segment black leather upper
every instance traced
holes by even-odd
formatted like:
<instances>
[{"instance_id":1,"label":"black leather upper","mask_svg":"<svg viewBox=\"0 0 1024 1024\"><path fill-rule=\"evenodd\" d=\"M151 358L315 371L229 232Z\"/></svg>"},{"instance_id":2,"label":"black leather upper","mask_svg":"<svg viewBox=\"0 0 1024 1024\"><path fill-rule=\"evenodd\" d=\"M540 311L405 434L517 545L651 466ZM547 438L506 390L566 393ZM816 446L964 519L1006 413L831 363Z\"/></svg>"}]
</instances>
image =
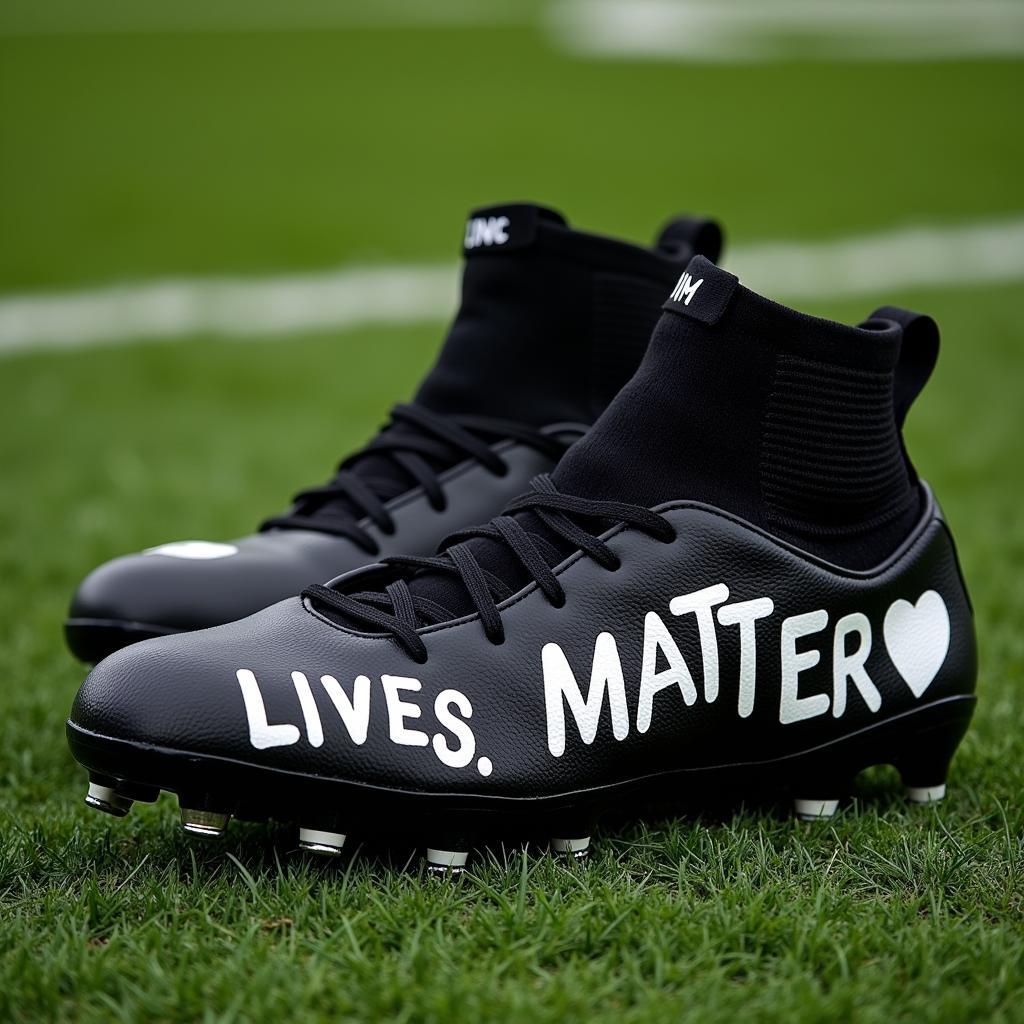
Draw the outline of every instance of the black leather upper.
<instances>
[{"instance_id":1,"label":"black leather upper","mask_svg":"<svg viewBox=\"0 0 1024 1024\"><path fill-rule=\"evenodd\" d=\"M271 530L230 542L238 553L207 559L173 557L157 553L134 554L115 559L90 572L73 597L70 618L143 623L169 631L199 629L239 619L299 591L308 584L322 581L366 564L374 558L350 539L310 530ZM416 487L384 504L396 526L390 535L368 520L359 523L380 547L379 556L432 553L443 538L457 530L491 517L511 498L528 490L531 478L552 468L552 459L527 445L506 441L492 446L507 466L507 473L500 477L475 460L467 460L438 475L448 503L440 512L431 506L422 488ZM556 426L549 432L571 439L584 431L582 427Z\"/></svg>"},{"instance_id":2,"label":"black leather upper","mask_svg":"<svg viewBox=\"0 0 1024 1024\"><path fill-rule=\"evenodd\" d=\"M972 693L977 670L972 617L947 528L929 496L926 513L909 539L886 563L868 572L851 572L824 563L719 510L682 501L658 507L677 530L677 540L666 544L636 531L618 528L605 535L622 566L611 572L577 553L555 569L568 599L562 608L553 607L533 584L500 605L506 640L498 647L487 640L476 615L421 630L430 656L425 664L416 664L393 639L351 631L323 618L299 598L290 598L239 622L192 634L150 640L112 655L92 672L77 697L70 720L78 727L105 736L311 774L414 791L529 796L562 794L679 768L754 762L798 753L945 697ZM611 634L621 663L626 715L613 726L607 685L591 742L585 742L572 710L552 687L564 720L564 753L556 753L558 714L545 708L545 645L558 644L586 701L598 634ZM757 620L752 712L740 715L741 626L713 621L719 692L710 700L697 617L670 611L672 600L720 584L729 594L712 612L743 602L770 597L774 611ZM874 712L853 680L846 679L846 709L835 717L832 668L834 629L840 619L858 612L867 618L872 642L864 667L881 700ZM637 728L646 616L655 673L667 669L666 655L654 650L653 638L663 624L690 670L696 699L689 705L676 682L654 694L648 731ZM820 694L813 717L781 722L783 621L817 611L827 614L827 625L793 641L795 657L819 650L819 663L802 667L795 679L801 702ZM269 723L297 726L297 742L257 750L252 743L238 670L254 673ZM358 675L369 679L368 736L356 743L332 703L322 676L334 677L350 701ZM468 751L434 713L437 696L444 702L465 697L472 710L447 705L472 730L473 750L462 768L443 763L434 745ZM394 742L382 676L413 680L396 697L412 705L398 726L424 734L423 746ZM323 745L311 743L291 673L304 674L322 721ZM365 590L364 569L344 585ZM842 649L851 655L861 634L853 632ZM550 684L558 654L548 647Z\"/></svg>"}]
</instances>

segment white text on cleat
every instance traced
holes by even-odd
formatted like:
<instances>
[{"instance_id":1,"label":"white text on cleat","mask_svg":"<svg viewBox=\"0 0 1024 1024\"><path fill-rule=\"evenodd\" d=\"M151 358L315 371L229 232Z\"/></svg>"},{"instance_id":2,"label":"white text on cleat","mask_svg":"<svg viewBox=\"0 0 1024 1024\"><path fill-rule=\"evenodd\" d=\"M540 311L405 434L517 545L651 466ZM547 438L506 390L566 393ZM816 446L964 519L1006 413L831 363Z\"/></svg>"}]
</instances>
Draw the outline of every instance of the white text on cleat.
<instances>
[{"instance_id":1,"label":"white text on cleat","mask_svg":"<svg viewBox=\"0 0 1024 1024\"><path fill-rule=\"evenodd\" d=\"M345 834L315 829L299 828L299 846L306 851L323 855L334 856L339 855L342 851L346 838Z\"/></svg>"},{"instance_id":2,"label":"white text on cleat","mask_svg":"<svg viewBox=\"0 0 1024 1024\"><path fill-rule=\"evenodd\" d=\"M794 811L799 819L805 821L823 820L833 817L838 808L839 799L807 799L795 798L794 803Z\"/></svg>"},{"instance_id":3,"label":"white text on cleat","mask_svg":"<svg viewBox=\"0 0 1024 1024\"><path fill-rule=\"evenodd\" d=\"M90 782L85 800L86 805L93 808L118 817L124 817L131 808L133 801L118 794L114 789L98 783Z\"/></svg>"},{"instance_id":4,"label":"white text on cleat","mask_svg":"<svg viewBox=\"0 0 1024 1024\"><path fill-rule=\"evenodd\" d=\"M209 838L219 838L224 834L230 815L215 812L189 809L182 806L180 810L182 827L188 834Z\"/></svg>"},{"instance_id":5,"label":"white text on cleat","mask_svg":"<svg viewBox=\"0 0 1024 1024\"><path fill-rule=\"evenodd\" d=\"M463 873L469 854L465 851L456 851L428 848L425 855L428 873L434 875L454 875Z\"/></svg>"},{"instance_id":6,"label":"white text on cleat","mask_svg":"<svg viewBox=\"0 0 1024 1024\"><path fill-rule=\"evenodd\" d=\"M553 854L562 855L578 859L588 857L590 846L590 836L574 838L551 838L550 843L550 850Z\"/></svg>"},{"instance_id":7,"label":"white text on cleat","mask_svg":"<svg viewBox=\"0 0 1024 1024\"><path fill-rule=\"evenodd\" d=\"M937 802L943 800L946 794L946 784L939 784L939 785L927 787L919 787L909 786L905 787L905 793L907 801L914 804L927 804Z\"/></svg>"}]
</instances>

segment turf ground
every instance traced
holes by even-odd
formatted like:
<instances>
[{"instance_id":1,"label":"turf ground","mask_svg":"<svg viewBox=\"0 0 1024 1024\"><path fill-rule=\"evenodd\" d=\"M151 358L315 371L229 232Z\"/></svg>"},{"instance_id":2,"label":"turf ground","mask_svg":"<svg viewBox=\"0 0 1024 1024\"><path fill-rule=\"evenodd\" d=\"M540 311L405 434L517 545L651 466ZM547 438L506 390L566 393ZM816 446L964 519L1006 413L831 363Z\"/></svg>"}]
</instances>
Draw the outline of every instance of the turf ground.
<instances>
[{"instance_id":1,"label":"turf ground","mask_svg":"<svg viewBox=\"0 0 1024 1024\"><path fill-rule=\"evenodd\" d=\"M885 300L931 311L945 332L939 371L908 424L909 446L952 520L975 603L982 656L979 712L953 768L949 799L938 809L906 810L887 771L864 776L851 803L830 824L798 825L779 806L729 807L605 834L590 862L570 868L514 851L492 851L458 885L427 884L401 852L324 865L298 855L292 834L238 826L223 847L197 846L180 835L168 800L113 823L83 808L84 779L63 742L63 720L84 671L64 651L59 628L71 588L98 561L171 538L240 535L369 436L393 401L406 397L437 345L439 324L233 342L207 339L4 355L0 369L0 1020L266 1020L289 1017L423 1021L1024 1020L1024 639L1024 519L1020 516L1024 365L1024 286L973 284L804 304L811 311L854 321ZM822 238L909 224L1018 216L1022 210L1021 62L698 65L569 59L523 16L508 23L264 32L12 32L0 25L0 295L182 274L269 273L354 263L438 261L453 257L465 208L502 197L536 196L593 229L643 236L677 208L717 213L737 241Z\"/></svg>"}]
</instances>

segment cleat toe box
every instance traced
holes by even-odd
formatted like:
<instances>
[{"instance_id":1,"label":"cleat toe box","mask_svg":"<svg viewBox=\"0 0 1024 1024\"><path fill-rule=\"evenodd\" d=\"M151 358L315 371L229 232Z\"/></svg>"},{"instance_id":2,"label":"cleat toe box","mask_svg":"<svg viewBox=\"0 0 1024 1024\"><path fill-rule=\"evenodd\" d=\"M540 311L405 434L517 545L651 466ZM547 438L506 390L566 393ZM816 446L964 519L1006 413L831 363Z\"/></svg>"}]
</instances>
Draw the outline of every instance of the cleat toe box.
<instances>
[{"instance_id":1,"label":"cleat toe box","mask_svg":"<svg viewBox=\"0 0 1024 1024\"><path fill-rule=\"evenodd\" d=\"M307 531L282 531L250 536L228 544L199 541L187 541L161 545L143 552L116 558L98 567L81 582L73 598L64 628L68 646L79 659L94 664L116 650L145 639L214 626L240 619L298 592L306 583L322 574L321 564L336 564L338 539Z\"/></svg>"}]
</instances>

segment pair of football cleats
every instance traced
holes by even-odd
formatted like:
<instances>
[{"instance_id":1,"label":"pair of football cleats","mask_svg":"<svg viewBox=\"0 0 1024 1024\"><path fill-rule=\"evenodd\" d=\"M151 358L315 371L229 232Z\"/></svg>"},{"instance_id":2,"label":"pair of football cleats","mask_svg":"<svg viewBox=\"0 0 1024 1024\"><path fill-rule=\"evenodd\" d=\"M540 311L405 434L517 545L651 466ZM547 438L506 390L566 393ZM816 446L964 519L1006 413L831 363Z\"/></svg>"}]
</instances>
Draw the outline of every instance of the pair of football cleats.
<instances>
[{"instance_id":1,"label":"pair of football cleats","mask_svg":"<svg viewBox=\"0 0 1024 1024\"><path fill-rule=\"evenodd\" d=\"M467 227L462 301L438 360L411 403L396 407L387 426L325 485L300 492L290 510L239 541L167 543L100 567L78 588L66 627L71 650L96 665L76 697L66 729L73 754L90 771L87 804L117 815L166 791L177 793L186 830L218 836L231 818L293 823L306 850L339 854L349 835L425 846L430 870L459 871L472 847L493 840L541 840L567 855L582 855L601 816L721 792L787 792L801 818L828 818L862 768L895 764L912 803L941 799L949 766L975 705L976 652L971 610L948 526L901 444L902 419L935 366L939 333L929 318L887 307L856 328L814 319L762 299L716 265L722 234L714 222L683 217L670 222L650 249L575 231L550 210L521 204L475 211Z\"/></svg>"}]
</instances>

